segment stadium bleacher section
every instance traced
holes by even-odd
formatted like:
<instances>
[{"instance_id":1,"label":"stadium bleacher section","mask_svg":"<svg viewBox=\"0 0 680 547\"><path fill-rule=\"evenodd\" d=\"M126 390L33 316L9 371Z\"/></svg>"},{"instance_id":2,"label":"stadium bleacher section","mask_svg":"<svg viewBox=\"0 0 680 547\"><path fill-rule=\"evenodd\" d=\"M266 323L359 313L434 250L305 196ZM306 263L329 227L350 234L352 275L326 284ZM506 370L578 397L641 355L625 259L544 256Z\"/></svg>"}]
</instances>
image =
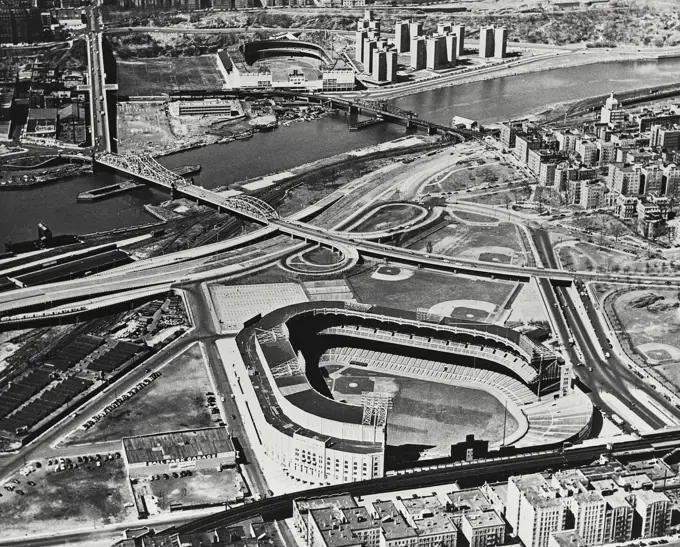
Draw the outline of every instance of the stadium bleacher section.
<instances>
[{"instance_id":1,"label":"stadium bleacher section","mask_svg":"<svg viewBox=\"0 0 680 547\"><path fill-rule=\"evenodd\" d=\"M405 345L473 357L489 360L502 365L526 382L531 383L537 379L538 371L517 355L491 346L484 346L468 343L459 343L448 340L439 340L429 337L405 334L390 330L356 326L342 326L332 327L321 330L320 334L337 334L375 340L387 343Z\"/></svg>"}]
</instances>

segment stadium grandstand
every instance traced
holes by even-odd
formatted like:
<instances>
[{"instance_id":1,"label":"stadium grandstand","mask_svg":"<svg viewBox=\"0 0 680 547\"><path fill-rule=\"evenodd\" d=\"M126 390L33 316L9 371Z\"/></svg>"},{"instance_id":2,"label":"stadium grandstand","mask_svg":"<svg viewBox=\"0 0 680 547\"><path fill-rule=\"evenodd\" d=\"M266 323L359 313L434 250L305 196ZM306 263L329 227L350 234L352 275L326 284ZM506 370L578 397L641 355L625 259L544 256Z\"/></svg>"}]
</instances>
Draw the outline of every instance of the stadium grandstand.
<instances>
[{"instance_id":1,"label":"stadium grandstand","mask_svg":"<svg viewBox=\"0 0 680 547\"><path fill-rule=\"evenodd\" d=\"M318 301L287 305L265 315L238 333L237 344L259 403L253 413L265 451L295 478L320 483L350 482L383 476L389 400L375 393L363 393L360 405L334 400L318 366L332 364L363 367L374 372L483 389L507 403L507 407L520 424L519 432L505 442L517 446L552 445L582 437L590 431L593 406L585 395L571 389L562 377L568 370L553 352L514 330L498 326L441 317L429 318L412 312L350 302Z\"/></svg>"}]
</instances>

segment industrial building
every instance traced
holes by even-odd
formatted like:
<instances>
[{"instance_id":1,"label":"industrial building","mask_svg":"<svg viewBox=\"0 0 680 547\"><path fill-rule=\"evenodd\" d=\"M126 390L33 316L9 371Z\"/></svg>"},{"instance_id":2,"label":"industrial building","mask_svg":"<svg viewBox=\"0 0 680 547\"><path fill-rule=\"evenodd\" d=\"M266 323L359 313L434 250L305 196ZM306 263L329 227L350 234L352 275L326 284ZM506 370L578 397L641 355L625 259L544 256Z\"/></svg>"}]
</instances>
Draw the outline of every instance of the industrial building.
<instances>
[{"instance_id":1,"label":"industrial building","mask_svg":"<svg viewBox=\"0 0 680 547\"><path fill-rule=\"evenodd\" d=\"M129 478L139 478L154 474L170 473L178 470L193 469L201 469L229 467L236 465L237 454L228 431L221 427L172 432L125 438L123 440L124 456Z\"/></svg>"},{"instance_id":2,"label":"industrial building","mask_svg":"<svg viewBox=\"0 0 680 547\"><path fill-rule=\"evenodd\" d=\"M179 101L179 115L220 115L232 117L238 117L243 115L243 110L238 100L210 99L206 99L199 101Z\"/></svg>"}]
</instances>

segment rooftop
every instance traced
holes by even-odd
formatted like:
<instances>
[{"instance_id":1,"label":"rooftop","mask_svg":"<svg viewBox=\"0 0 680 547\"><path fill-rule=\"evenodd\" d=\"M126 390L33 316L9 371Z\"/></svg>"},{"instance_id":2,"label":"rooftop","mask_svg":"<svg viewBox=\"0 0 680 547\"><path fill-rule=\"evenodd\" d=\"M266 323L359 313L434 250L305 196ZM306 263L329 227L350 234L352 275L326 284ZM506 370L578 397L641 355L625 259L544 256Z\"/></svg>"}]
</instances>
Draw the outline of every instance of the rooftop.
<instances>
[{"instance_id":1,"label":"rooftop","mask_svg":"<svg viewBox=\"0 0 680 547\"><path fill-rule=\"evenodd\" d=\"M530 474L511 478L519 490L523 493L526 498L533 506L548 507L554 506L557 507L563 504L557 497L557 493L555 490L541 474Z\"/></svg>"},{"instance_id":2,"label":"rooftop","mask_svg":"<svg viewBox=\"0 0 680 547\"><path fill-rule=\"evenodd\" d=\"M640 490L633 493L635 497L637 503L641 502L645 504L651 504L661 502L670 502L668 496L664 493L651 490Z\"/></svg>"},{"instance_id":3,"label":"rooftop","mask_svg":"<svg viewBox=\"0 0 680 547\"><path fill-rule=\"evenodd\" d=\"M411 538L417 536L416 532L405 520L392 501L377 501L372 504L380 520L384 535L386 540L391 541L403 538Z\"/></svg>"},{"instance_id":4,"label":"rooftop","mask_svg":"<svg viewBox=\"0 0 680 547\"><path fill-rule=\"evenodd\" d=\"M586 544L576 530L563 530L565 531L553 532L551 534L551 538L556 542L559 547L586 547Z\"/></svg>"},{"instance_id":5,"label":"rooftop","mask_svg":"<svg viewBox=\"0 0 680 547\"><path fill-rule=\"evenodd\" d=\"M419 497L414 495L414 497L402 499L401 501L405 508L408 514L414 521L426 518L433 515L444 512L445 509L435 494L431 494L431 495Z\"/></svg>"},{"instance_id":6,"label":"rooftop","mask_svg":"<svg viewBox=\"0 0 680 547\"><path fill-rule=\"evenodd\" d=\"M349 494L339 494L339 495L317 498L306 498L296 499L294 503L302 514L307 511L330 507L334 507L338 509L347 509L356 508L357 506L356 502L353 496Z\"/></svg>"},{"instance_id":7,"label":"rooftop","mask_svg":"<svg viewBox=\"0 0 680 547\"><path fill-rule=\"evenodd\" d=\"M467 523L467 524L472 530L506 525L503 519L495 510L482 511L480 510L475 510L465 514L462 517L462 521Z\"/></svg>"},{"instance_id":8,"label":"rooftop","mask_svg":"<svg viewBox=\"0 0 680 547\"><path fill-rule=\"evenodd\" d=\"M195 458L200 459L205 456L234 452L233 444L226 429L218 427L195 430L191 430L125 438L122 440L127 459L129 464L148 462L158 462L166 460Z\"/></svg>"},{"instance_id":9,"label":"rooftop","mask_svg":"<svg viewBox=\"0 0 680 547\"><path fill-rule=\"evenodd\" d=\"M472 488L449 493L446 495L453 507L452 508L454 513L458 512L463 513L480 510L483 511L487 510L491 508L491 504L486 497L480 488Z\"/></svg>"}]
</instances>

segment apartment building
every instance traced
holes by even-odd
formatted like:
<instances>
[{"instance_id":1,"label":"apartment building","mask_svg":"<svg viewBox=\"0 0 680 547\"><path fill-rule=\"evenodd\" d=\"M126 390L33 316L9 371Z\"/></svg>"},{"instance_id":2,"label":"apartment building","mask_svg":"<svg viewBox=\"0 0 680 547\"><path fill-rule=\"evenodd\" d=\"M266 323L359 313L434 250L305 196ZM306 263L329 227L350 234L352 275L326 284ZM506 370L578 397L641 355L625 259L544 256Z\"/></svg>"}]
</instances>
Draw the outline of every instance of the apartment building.
<instances>
[{"instance_id":1,"label":"apartment building","mask_svg":"<svg viewBox=\"0 0 680 547\"><path fill-rule=\"evenodd\" d=\"M592 166L597 164L599 153L597 142L591 139L580 139L576 141L575 151L580 157L583 164L587 166Z\"/></svg>"},{"instance_id":2,"label":"apartment building","mask_svg":"<svg viewBox=\"0 0 680 547\"><path fill-rule=\"evenodd\" d=\"M573 518L573 527L584 541L586 545L601 545L603 542L605 527L606 508L607 504L600 492L584 492L574 495L570 500L570 511Z\"/></svg>"},{"instance_id":3,"label":"apartment building","mask_svg":"<svg viewBox=\"0 0 680 547\"><path fill-rule=\"evenodd\" d=\"M612 126L618 126L624 124L627 118L628 113L627 112L616 98L614 98L613 92L610 97L606 100L605 104L601 109L600 120L602 123L606 123Z\"/></svg>"},{"instance_id":4,"label":"apartment building","mask_svg":"<svg viewBox=\"0 0 680 547\"><path fill-rule=\"evenodd\" d=\"M527 164L529 150L539 150L542 146L542 140L538 135L531 133L523 133L521 134L517 133L515 137L515 146L514 151L516 155L523 163Z\"/></svg>"},{"instance_id":5,"label":"apartment building","mask_svg":"<svg viewBox=\"0 0 680 547\"><path fill-rule=\"evenodd\" d=\"M624 196L633 195L638 195L640 192L640 178L641 172L639 167L627 165L620 163L611 163L609 167L607 180L609 189Z\"/></svg>"},{"instance_id":6,"label":"apartment building","mask_svg":"<svg viewBox=\"0 0 680 547\"><path fill-rule=\"evenodd\" d=\"M452 520L456 524L469 547L496 547L505 543L505 522L501 516L495 509L486 492L492 492L491 486L486 485L485 489L475 488L461 490L447 494L448 501L447 508L452 514Z\"/></svg>"},{"instance_id":7,"label":"apartment building","mask_svg":"<svg viewBox=\"0 0 680 547\"><path fill-rule=\"evenodd\" d=\"M670 526L671 519L670 502L669 498L662 492L658 492L651 490L638 490L629 499L634 506L635 512L633 530L633 534L644 539L656 537L666 534Z\"/></svg>"},{"instance_id":8,"label":"apartment building","mask_svg":"<svg viewBox=\"0 0 680 547\"><path fill-rule=\"evenodd\" d=\"M515 533L519 537L526 547L548 547L551 532L561 531L565 528L566 518L566 509L561 499L557 497L557 492L541 474L532 474L516 477L511 477L508 482L506 518Z\"/></svg>"}]
</instances>

